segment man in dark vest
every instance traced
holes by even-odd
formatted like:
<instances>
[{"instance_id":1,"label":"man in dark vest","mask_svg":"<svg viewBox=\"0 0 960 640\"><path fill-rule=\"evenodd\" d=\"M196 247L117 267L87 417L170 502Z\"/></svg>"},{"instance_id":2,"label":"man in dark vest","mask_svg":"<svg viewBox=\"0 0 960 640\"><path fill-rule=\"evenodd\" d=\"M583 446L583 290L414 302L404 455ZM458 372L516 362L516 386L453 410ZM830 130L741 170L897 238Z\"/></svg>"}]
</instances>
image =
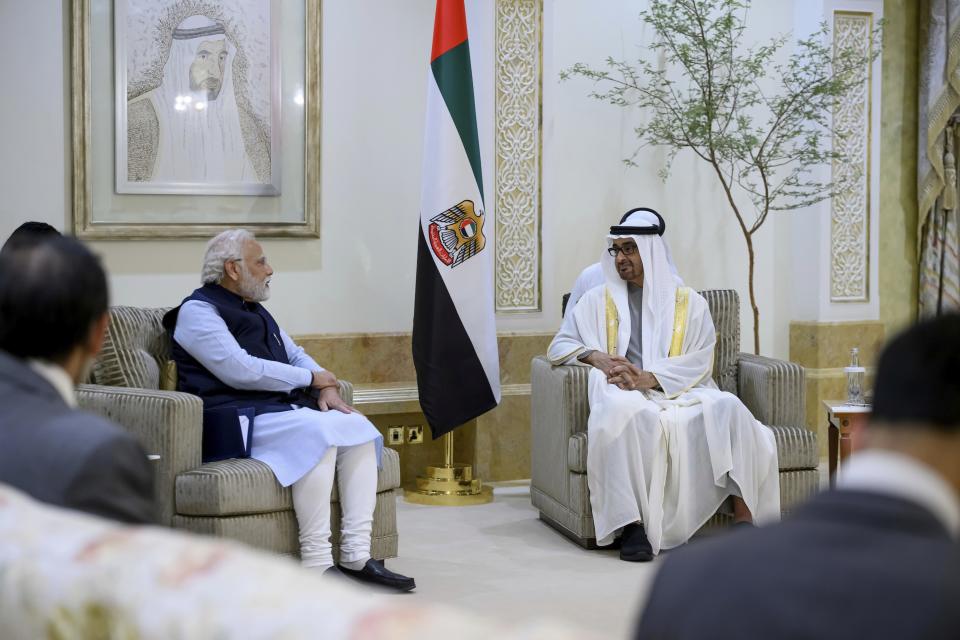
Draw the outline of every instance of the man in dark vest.
<instances>
[{"instance_id":1,"label":"man in dark vest","mask_svg":"<svg viewBox=\"0 0 960 640\"><path fill-rule=\"evenodd\" d=\"M691 545L668 556L657 576L636 637L678 640L700 638L871 638L951 639L960 637L960 418L960 316L955 313L918 324L893 340L883 352L877 368L873 410L869 425L858 435L865 446L844 462L835 490L820 494L775 526L738 532Z\"/></svg>"},{"instance_id":2,"label":"man in dark vest","mask_svg":"<svg viewBox=\"0 0 960 640\"><path fill-rule=\"evenodd\" d=\"M338 571L355 578L407 592L416 586L413 579L391 572L369 556L382 437L374 426L340 398L336 377L318 365L302 348L295 344L260 303L268 299L273 272L260 245L248 230L229 230L213 238L206 247L201 278L204 284L164 317L164 324L173 337L173 356L178 368L178 390L201 396L204 403L205 457L210 460L237 452L218 451L216 433L250 434L250 455L270 466L282 486L292 486L294 509L299 523L302 566L329 573ZM332 564L330 501L335 474L338 478L342 520L339 569Z\"/></svg>"}]
</instances>

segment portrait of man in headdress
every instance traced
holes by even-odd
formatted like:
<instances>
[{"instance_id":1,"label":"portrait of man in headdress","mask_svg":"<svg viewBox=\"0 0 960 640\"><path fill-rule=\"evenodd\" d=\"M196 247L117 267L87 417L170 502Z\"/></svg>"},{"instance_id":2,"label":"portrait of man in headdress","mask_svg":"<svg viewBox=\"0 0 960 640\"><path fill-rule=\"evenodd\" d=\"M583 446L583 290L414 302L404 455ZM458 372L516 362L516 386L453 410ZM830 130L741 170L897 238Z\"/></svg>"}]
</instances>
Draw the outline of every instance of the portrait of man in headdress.
<instances>
[{"instance_id":1,"label":"portrait of man in headdress","mask_svg":"<svg viewBox=\"0 0 960 640\"><path fill-rule=\"evenodd\" d=\"M117 174L118 192L155 193L277 194L279 183L271 161L274 150L271 138L271 64L259 56L270 56L269 0L251 0L231 4L231 13L194 14L184 16L190 5L180 0L159 11L138 0L120 0L128 4L124 47L118 47L126 56L124 63L127 71L125 131L118 131L119 152ZM153 35L156 46L138 46L136 38ZM252 52L244 49L248 43L260 44L257 58L251 59ZM245 23L237 13L237 7L245 7L251 19ZM250 74L251 67L262 72Z\"/></svg>"}]
</instances>

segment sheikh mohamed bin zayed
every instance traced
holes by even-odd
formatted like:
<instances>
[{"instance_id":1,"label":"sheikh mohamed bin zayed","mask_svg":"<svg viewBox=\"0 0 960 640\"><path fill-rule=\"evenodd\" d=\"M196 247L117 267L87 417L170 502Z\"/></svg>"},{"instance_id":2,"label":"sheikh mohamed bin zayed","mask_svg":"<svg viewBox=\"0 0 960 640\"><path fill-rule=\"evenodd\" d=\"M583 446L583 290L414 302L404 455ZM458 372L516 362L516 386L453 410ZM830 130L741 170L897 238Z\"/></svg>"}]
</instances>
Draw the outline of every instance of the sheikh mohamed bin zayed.
<instances>
[{"instance_id":1,"label":"sheikh mohamed bin zayed","mask_svg":"<svg viewBox=\"0 0 960 640\"><path fill-rule=\"evenodd\" d=\"M204 16L194 15L183 20L174 30L160 86L129 101L128 107L128 180L135 182L220 183L247 183L270 182L269 147L255 135L246 135L240 117L245 116L247 130L256 128L251 116L240 114L233 77L233 64L237 51L222 25ZM258 175L255 165L259 166L263 175Z\"/></svg>"},{"instance_id":2,"label":"sheikh mohamed bin zayed","mask_svg":"<svg viewBox=\"0 0 960 640\"><path fill-rule=\"evenodd\" d=\"M772 432L758 422L736 396L719 390L711 378L716 336L706 299L683 284L663 236L665 225L662 216L650 209L634 209L610 230L600 262L604 278L603 283L588 290L568 314L547 352L552 364L590 365L587 475L597 541L602 546L621 536L620 558L632 562L650 561L660 550L681 546L702 526L728 497L732 497L735 522L744 526L779 518L779 484L776 443Z\"/></svg>"}]
</instances>

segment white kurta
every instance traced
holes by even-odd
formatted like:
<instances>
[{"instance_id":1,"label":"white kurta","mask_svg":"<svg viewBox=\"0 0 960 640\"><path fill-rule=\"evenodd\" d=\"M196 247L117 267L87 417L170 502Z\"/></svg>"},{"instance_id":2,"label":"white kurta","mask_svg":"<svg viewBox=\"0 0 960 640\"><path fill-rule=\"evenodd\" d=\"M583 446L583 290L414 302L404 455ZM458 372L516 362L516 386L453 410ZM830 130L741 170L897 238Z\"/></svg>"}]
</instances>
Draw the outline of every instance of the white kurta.
<instances>
[{"instance_id":1,"label":"white kurta","mask_svg":"<svg viewBox=\"0 0 960 640\"><path fill-rule=\"evenodd\" d=\"M173 339L219 379L234 388L287 392L310 385L313 371L324 370L281 329L281 337L290 365L251 356L238 344L214 306L206 302L191 300L181 306ZM292 407L290 411L266 413L255 416L250 456L270 466L282 486L290 486L316 466L330 446L346 447L374 441L378 467L381 461L383 439L376 427L360 413L345 414L335 410L321 412L313 409Z\"/></svg>"},{"instance_id":2,"label":"white kurta","mask_svg":"<svg viewBox=\"0 0 960 640\"><path fill-rule=\"evenodd\" d=\"M587 469L597 544L609 544L624 525L642 520L654 552L684 544L716 511L730 494L742 497L758 523L779 518L779 487L777 453L773 433L754 419L739 399L718 389L711 379L715 331L706 301L698 293L690 292L686 331L680 356L668 357L663 344L669 345L669 327L656 326L659 319L672 318L674 309L664 309L643 317L644 369L656 375L664 391L625 391L607 382L604 373L594 367L589 374L589 439ZM554 364L577 364L575 356L587 349L607 351L606 305L608 284L587 291L550 345L549 355ZM624 295L613 291L620 320L615 352L624 356L629 340L630 324ZM644 287L644 300L657 295L656 287ZM674 300L660 291L660 306Z\"/></svg>"}]
</instances>

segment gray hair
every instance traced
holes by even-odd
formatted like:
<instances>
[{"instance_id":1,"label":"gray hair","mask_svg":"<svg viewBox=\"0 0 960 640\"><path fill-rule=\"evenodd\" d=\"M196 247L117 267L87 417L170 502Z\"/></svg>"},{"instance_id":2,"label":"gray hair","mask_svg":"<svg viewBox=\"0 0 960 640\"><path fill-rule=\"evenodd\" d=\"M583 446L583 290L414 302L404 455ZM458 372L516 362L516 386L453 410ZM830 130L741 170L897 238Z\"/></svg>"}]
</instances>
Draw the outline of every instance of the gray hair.
<instances>
[{"instance_id":1,"label":"gray hair","mask_svg":"<svg viewBox=\"0 0 960 640\"><path fill-rule=\"evenodd\" d=\"M208 242L205 249L201 274L201 280L203 284L217 284L222 280L225 274L224 264L228 261L235 260L243 260L243 248L246 242L255 240L254 234L244 229L232 229L220 233Z\"/></svg>"}]
</instances>

